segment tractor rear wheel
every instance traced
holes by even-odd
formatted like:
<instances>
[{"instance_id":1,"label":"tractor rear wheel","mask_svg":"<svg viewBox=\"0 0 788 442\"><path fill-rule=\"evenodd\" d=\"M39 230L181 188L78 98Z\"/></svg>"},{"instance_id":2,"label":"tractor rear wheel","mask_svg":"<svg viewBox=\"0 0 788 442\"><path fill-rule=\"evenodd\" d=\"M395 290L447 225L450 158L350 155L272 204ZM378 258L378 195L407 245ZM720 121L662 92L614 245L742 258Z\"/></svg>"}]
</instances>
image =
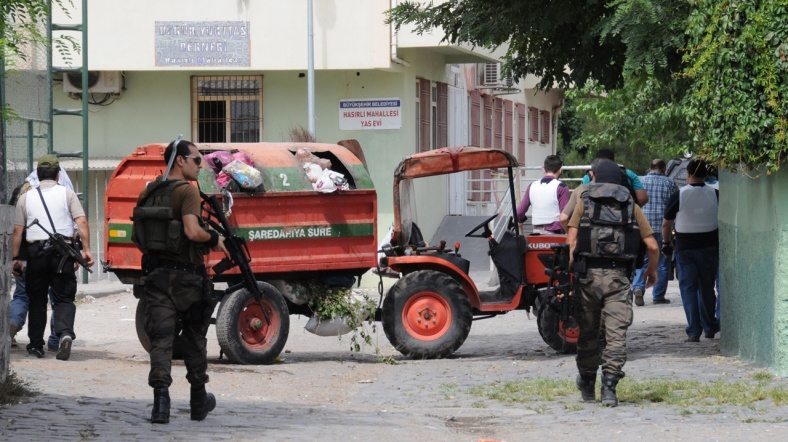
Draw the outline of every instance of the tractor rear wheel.
<instances>
[{"instance_id":1,"label":"tractor rear wheel","mask_svg":"<svg viewBox=\"0 0 788 442\"><path fill-rule=\"evenodd\" d=\"M144 327L145 323L145 318L144 316L146 301L144 297L139 297L135 315L135 327L138 338L144 350L149 353L152 347L150 339L146 332ZM176 322L176 332L175 339L173 343L173 352L172 359L177 360L183 359L184 355L181 331L182 327L180 322Z\"/></svg>"},{"instance_id":2,"label":"tractor rear wheel","mask_svg":"<svg viewBox=\"0 0 788 442\"><path fill-rule=\"evenodd\" d=\"M539 332L545 343L555 350L565 354L571 354L576 352L579 333L579 327L574 317L570 316L567 320L561 320L559 312L547 302L538 303L537 316L537 323Z\"/></svg>"},{"instance_id":3,"label":"tractor rear wheel","mask_svg":"<svg viewBox=\"0 0 788 442\"><path fill-rule=\"evenodd\" d=\"M460 347L468 336L472 320L472 313L468 296L458 282L445 273L425 270L407 274L390 289L383 303L382 320L384 332L393 346L405 356L416 359L430 359L447 357Z\"/></svg>"},{"instance_id":4,"label":"tractor rear wheel","mask_svg":"<svg viewBox=\"0 0 788 442\"><path fill-rule=\"evenodd\" d=\"M259 303L250 291L244 288L225 296L218 314L216 322L217 339L221 348L231 362L243 364L271 364L276 360L286 343L289 333L289 312L286 302L278 290L268 283L256 282L262 293L262 298Z\"/></svg>"}]
</instances>

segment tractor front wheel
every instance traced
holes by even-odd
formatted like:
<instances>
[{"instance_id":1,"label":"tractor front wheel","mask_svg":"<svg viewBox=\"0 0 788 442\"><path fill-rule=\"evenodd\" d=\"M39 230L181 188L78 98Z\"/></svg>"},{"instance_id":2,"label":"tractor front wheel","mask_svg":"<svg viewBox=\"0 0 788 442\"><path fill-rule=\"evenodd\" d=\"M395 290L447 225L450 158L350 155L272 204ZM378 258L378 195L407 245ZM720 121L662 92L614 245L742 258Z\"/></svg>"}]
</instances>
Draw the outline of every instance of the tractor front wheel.
<instances>
[{"instance_id":1,"label":"tractor front wheel","mask_svg":"<svg viewBox=\"0 0 788 442\"><path fill-rule=\"evenodd\" d=\"M467 295L459 283L448 275L440 272L423 270L407 274L390 289L383 303L382 319L384 332L393 346L405 356L416 359L430 359L447 357L460 347L468 336L472 320L471 306Z\"/></svg>"},{"instance_id":2,"label":"tractor front wheel","mask_svg":"<svg viewBox=\"0 0 788 442\"><path fill-rule=\"evenodd\" d=\"M276 360L286 343L289 333L289 313L287 305L283 297L276 288L267 283L257 282L263 297L258 301L250 291L244 288L225 296L218 314L216 322L217 339L221 348L231 362L243 364L271 364Z\"/></svg>"}]
</instances>

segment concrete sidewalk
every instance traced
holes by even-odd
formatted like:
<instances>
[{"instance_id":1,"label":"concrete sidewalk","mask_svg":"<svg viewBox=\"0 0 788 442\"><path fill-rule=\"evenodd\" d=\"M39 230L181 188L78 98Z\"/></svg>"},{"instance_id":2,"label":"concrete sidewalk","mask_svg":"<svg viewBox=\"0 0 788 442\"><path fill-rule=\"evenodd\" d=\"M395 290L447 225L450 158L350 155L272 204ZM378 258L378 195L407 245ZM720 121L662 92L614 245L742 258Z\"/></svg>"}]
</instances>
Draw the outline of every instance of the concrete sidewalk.
<instances>
[{"instance_id":1,"label":"concrete sidewalk","mask_svg":"<svg viewBox=\"0 0 788 442\"><path fill-rule=\"evenodd\" d=\"M78 282L77 287L76 299L78 300L83 299L89 296L93 298L98 298L114 294L123 293L131 293L133 289L131 285L124 284L117 280L104 280L85 283Z\"/></svg>"}]
</instances>

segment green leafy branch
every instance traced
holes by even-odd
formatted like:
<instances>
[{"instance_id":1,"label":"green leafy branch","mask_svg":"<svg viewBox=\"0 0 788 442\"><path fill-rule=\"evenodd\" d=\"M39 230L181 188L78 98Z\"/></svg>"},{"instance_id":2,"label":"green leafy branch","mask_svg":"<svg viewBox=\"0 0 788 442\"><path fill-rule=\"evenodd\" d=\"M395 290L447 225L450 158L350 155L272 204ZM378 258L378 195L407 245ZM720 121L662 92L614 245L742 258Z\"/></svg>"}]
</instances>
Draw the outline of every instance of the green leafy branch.
<instances>
[{"instance_id":1,"label":"green leafy branch","mask_svg":"<svg viewBox=\"0 0 788 442\"><path fill-rule=\"evenodd\" d=\"M374 321L377 303L365 293L356 294L350 289L330 287L315 283L309 285L309 291L314 294L308 305L320 320L328 320L339 319L353 329L350 339L350 350L359 352L364 344L369 346L373 345L372 337L377 328ZM375 354L379 353L379 348L375 345Z\"/></svg>"}]
</instances>

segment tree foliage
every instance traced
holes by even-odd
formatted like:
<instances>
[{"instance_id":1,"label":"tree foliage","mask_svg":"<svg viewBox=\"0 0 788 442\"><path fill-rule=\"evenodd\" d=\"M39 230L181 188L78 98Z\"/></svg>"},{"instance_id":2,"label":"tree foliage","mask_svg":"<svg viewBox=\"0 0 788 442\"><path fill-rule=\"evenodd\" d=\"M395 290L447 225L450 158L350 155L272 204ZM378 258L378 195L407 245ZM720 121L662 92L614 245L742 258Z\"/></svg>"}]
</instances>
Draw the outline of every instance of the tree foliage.
<instances>
[{"instance_id":1,"label":"tree foliage","mask_svg":"<svg viewBox=\"0 0 788 442\"><path fill-rule=\"evenodd\" d=\"M674 75L682 68L681 50L686 42L685 29L690 7L686 0L643 0L573 1L528 1L453 0L439 5L423 5L404 3L391 11L391 19L396 25L411 21L421 33L437 26L445 32L445 40L453 43L464 42L487 47L508 44L506 60L515 76L533 74L542 76L540 87L578 88L569 92L575 110L573 126L579 131L563 150L581 149L581 153L603 147L615 147L670 153L688 150L688 138L680 104L675 100L681 98L687 86Z\"/></svg>"},{"instance_id":2,"label":"tree foliage","mask_svg":"<svg viewBox=\"0 0 788 442\"><path fill-rule=\"evenodd\" d=\"M674 80L660 82L654 77L637 78L625 76L624 87L606 92L601 90L597 85L590 83L581 89L569 91L567 95L573 99L571 103L582 126L579 135L574 138L572 147L594 150L619 144L624 149L642 152L652 152L658 156L676 155L692 150L691 139L687 126L685 111L681 103L687 87L686 81Z\"/></svg>"},{"instance_id":3,"label":"tree foliage","mask_svg":"<svg viewBox=\"0 0 788 442\"><path fill-rule=\"evenodd\" d=\"M542 77L541 86L547 88L556 86L566 88L573 85L582 85L592 78L607 88L620 87L625 61L625 46L622 41L622 35L612 28L602 39L603 18L610 16L612 11L603 0L576 1L572 0L555 0L547 2L536 0L450 0L439 4L420 4L416 2L404 2L390 11L389 19L398 30L403 23L413 23L417 32L428 32L435 28L444 30L444 40L453 44L466 43L481 47L492 48L507 44L508 48L505 57L507 70L517 77L533 74Z\"/></svg>"},{"instance_id":4,"label":"tree foliage","mask_svg":"<svg viewBox=\"0 0 788 442\"><path fill-rule=\"evenodd\" d=\"M16 58L24 60L27 58L25 51L25 44L31 42L42 42L44 37L41 32L42 26L46 21L49 9L47 0L3 0L0 5L0 50L7 61Z\"/></svg>"},{"instance_id":5,"label":"tree foliage","mask_svg":"<svg viewBox=\"0 0 788 442\"><path fill-rule=\"evenodd\" d=\"M788 74L788 0L589 0L582 2L567 0L451 0L437 5L406 2L390 11L390 20L397 26L412 22L418 33L441 28L448 43L467 43L490 48L507 44L506 67L516 77L532 74L543 77L539 87L578 88L569 94L574 106L571 125L574 132L569 147L582 150L624 145L637 152L677 153L691 151L728 168L777 170L786 157L786 93Z\"/></svg>"},{"instance_id":6,"label":"tree foliage","mask_svg":"<svg viewBox=\"0 0 788 442\"><path fill-rule=\"evenodd\" d=\"M788 154L786 135L788 128L788 2L784 0L738 1L696 0L689 22L687 33L690 39L684 59L687 66L685 74L692 81L686 102L686 113L698 153L727 168L734 170L742 168L770 173L777 170Z\"/></svg>"}]
</instances>

